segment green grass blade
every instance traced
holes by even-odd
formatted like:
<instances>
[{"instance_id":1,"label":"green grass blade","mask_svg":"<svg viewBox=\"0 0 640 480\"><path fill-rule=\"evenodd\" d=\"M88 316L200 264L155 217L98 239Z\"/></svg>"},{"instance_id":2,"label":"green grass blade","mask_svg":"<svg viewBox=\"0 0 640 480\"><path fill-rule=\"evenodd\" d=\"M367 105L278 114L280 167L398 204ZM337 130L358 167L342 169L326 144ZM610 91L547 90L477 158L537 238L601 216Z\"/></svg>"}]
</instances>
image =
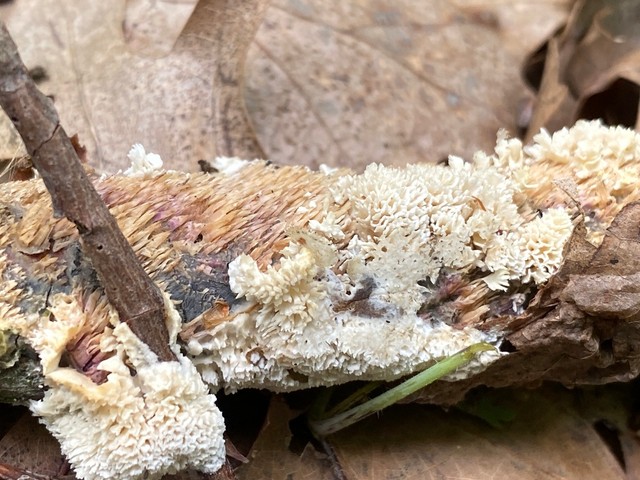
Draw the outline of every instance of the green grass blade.
<instances>
[{"instance_id":1,"label":"green grass blade","mask_svg":"<svg viewBox=\"0 0 640 480\"><path fill-rule=\"evenodd\" d=\"M495 347L487 343L478 343L442 360L384 393L366 402L329 418L310 420L309 424L312 431L317 437L323 437L332 434L357 422L374 413L394 404L433 382L453 372L457 369L469 363L478 353L495 349Z\"/></svg>"}]
</instances>

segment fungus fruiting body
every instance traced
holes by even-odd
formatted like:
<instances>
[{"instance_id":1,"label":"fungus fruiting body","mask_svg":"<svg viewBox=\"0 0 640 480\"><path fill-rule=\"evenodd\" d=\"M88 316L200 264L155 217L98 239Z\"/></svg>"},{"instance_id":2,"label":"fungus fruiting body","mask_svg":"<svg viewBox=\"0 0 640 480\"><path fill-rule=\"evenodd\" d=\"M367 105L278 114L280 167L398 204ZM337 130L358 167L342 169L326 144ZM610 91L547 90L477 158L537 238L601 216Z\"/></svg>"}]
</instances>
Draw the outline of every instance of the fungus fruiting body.
<instances>
[{"instance_id":1,"label":"fungus fruiting body","mask_svg":"<svg viewBox=\"0 0 640 480\"><path fill-rule=\"evenodd\" d=\"M131 163L130 167L123 172L123 175L130 176L137 176L144 175L151 172L156 171L161 169L163 165L162 159L159 155L152 153L147 153L141 144L134 144L130 150L127 156Z\"/></svg>"},{"instance_id":2,"label":"fungus fruiting body","mask_svg":"<svg viewBox=\"0 0 640 480\"><path fill-rule=\"evenodd\" d=\"M157 170L157 160L136 146L129 155L136 166L125 175L95 177L93 181L148 273L166 295L176 362L159 363L109 307L72 224L53 218L50 201L40 180L0 184L0 272L0 329L20 334L39 353L48 390L44 399L30 407L57 437L81 479L154 477L189 466L213 472L223 460L222 420L209 389L231 391L251 387L285 391L357 380L394 380L418 371L475 343L498 343L502 332L481 327L492 314L491 302L506 295L511 315L521 314L532 294L558 271L577 216L587 213L590 239L596 241L623 205L638 198L637 164L640 159L640 140L634 132L583 121L568 131L538 135L528 148L501 132L494 154L477 153L472 163L452 156L448 165L412 165L402 168L371 165L361 175L345 170L313 172L303 167L273 167L262 161L219 160L216 174L190 174ZM506 353L485 350L466 366L447 377L448 381L473 375ZM80 372L107 371L106 381L97 383ZM607 168L606 180L598 179L600 168ZM571 189L558 183L565 178Z\"/></svg>"},{"instance_id":3,"label":"fungus fruiting body","mask_svg":"<svg viewBox=\"0 0 640 480\"><path fill-rule=\"evenodd\" d=\"M39 352L48 389L43 399L31 404L31 409L59 441L63 453L73 466L78 477L85 479L130 478L157 478L189 467L212 474L224 463L224 420L215 403L215 395L211 394L191 362L181 354L175 342L181 321L170 301L166 302L172 335L171 342L179 361L159 362L155 354L133 334L127 325L120 322L111 307L93 293L82 305L73 296L58 294L51 299L47 311L33 316L25 316L14 324L21 334ZM105 382L97 384L75 369L61 365L65 350L87 326L94 314L109 317L109 326L102 335L99 346L103 353L113 354L98 364L98 369L108 372Z\"/></svg>"}]
</instances>

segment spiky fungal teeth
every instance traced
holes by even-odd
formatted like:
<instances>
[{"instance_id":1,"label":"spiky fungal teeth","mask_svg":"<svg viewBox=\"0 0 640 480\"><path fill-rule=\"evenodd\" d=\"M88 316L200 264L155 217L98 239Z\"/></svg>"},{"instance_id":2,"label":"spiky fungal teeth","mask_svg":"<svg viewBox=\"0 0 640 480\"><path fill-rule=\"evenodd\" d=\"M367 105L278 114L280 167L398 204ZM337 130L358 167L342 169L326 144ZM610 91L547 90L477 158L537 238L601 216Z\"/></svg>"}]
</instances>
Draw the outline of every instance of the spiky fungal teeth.
<instances>
[{"instance_id":1,"label":"spiky fungal teeth","mask_svg":"<svg viewBox=\"0 0 640 480\"><path fill-rule=\"evenodd\" d=\"M472 345L499 342L502 333L481 328L500 304L500 315L521 313L530 295L560 268L576 214L589 212L589 236L595 242L624 204L638 199L640 140L635 132L581 121L574 128L553 134L540 133L529 148L501 133L494 154L477 153L470 164L451 156L448 165L411 165L400 169L371 164L362 175L343 170L320 173L301 167L270 167L264 162L218 161L220 174L187 174L153 169L160 161L137 146L129 153L134 164L128 175L96 178L95 183L147 271L166 294L176 362L160 363L129 331L106 302L88 261L83 257L73 225L52 217L49 198L41 181L0 184L0 329L20 333L40 355L48 391L44 399L30 406L60 441L80 477L86 479L155 477L190 465L208 472L216 469L223 459L223 421L207 388L231 391L252 387L282 391L361 380L392 380L411 374ZM85 345L106 374L106 381L97 385L63 361L70 345ZM449 381L473 375L506 353L485 350L465 367L448 376ZM555 183L564 177L572 184L570 196ZM179 328L187 357L180 353L177 342ZM601 166L608 168L606 178L598 177Z\"/></svg>"}]
</instances>

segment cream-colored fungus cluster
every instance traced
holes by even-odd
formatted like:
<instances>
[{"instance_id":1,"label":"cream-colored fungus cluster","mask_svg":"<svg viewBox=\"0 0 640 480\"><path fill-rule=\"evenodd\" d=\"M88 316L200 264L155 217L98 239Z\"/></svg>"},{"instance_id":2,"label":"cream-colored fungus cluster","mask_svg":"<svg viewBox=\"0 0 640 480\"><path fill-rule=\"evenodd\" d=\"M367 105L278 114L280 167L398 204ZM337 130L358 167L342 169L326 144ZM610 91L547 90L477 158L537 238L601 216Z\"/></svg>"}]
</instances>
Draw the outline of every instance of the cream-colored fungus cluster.
<instances>
[{"instance_id":1,"label":"cream-colored fungus cluster","mask_svg":"<svg viewBox=\"0 0 640 480\"><path fill-rule=\"evenodd\" d=\"M136 176L140 176L160 170L163 166L163 162L160 156L154 153L147 153L141 144L134 144L130 150L127 156L131 163L129 168L124 171L123 175L134 177Z\"/></svg>"},{"instance_id":2,"label":"cream-colored fungus cluster","mask_svg":"<svg viewBox=\"0 0 640 480\"><path fill-rule=\"evenodd\" d=\"M475 156L473 161L484 161L488 158L498 169L509 174L514 180L525 201L536 209L576 202L585 214L585 222L590 231L590 238L595 242L599 241L615 215L627 204L640 199L640 170L637 165L640 158L640 134L629 128L604 126L600 121L590 121L580 120L571 128L565 128L552 134L544 130L534 136L532 145L523 145L519 139L509 139L505 131L499 133L494 155L489 157L480 151ZM562 189L556 184L565 182Z\"/></svg>"},{"instance_id":3,"label":"cream-colored fungus cluster","mask_svg":"<svg viewBox=\"0 0 640 480\"><path fill-rule=\"evenodd\" d=\"M355 234L343 254L348 270L371 276L373 272L383 272L390 290L402 295L418 290L418 281L428 278L435 283L442 269L466 272L475 269L490 273L485 280L491 289L506 289L509 280L544 282L560 266L562 247L572 231L572 223L568 213L563 208L550 210L539 216L521 215L514 198L518 187L507 173L493 167L488 157L480 157L473 163L465 163L461 158L451 157L448 166L432 165L411 165L402 169L371 165L362 175L343 177L333 190L337 203L349 201L351 205L351 227Z\"/></svg>"},{"instance_id":4,"label":"cream-colored fungus cluster","mask_svg":"<svg viewBox=\"0 0 640 480\"><path fill-rule=\"evenodd\" d=\"M157 162L139 147L131 153L135 178L116 176L97 179L96 184L150 275L166 287L169 270L185 268L184 258L198 263L197 273L213 272L212 287L220 283L219 265L228 266L228 286L238 299L222 306L214 305L184 326L180 334L188 357L182 356L176 343L178 312L170 305L172 347L179 361L158 363L154 355L118 320L99 290L86 299L77 287L48 299L51 317L28 307L30 288L21 265L9 259L19 251L32 256L24 264L40 275L32 284L64 276L66 257L50 255L78 242L73 224L52 218L43 185L37 182L0 188L0 200L13 223L0 224L0 330L19 332L39 353L48 390L44 399L31 407L58 439L79 477L137 479L157 476L189 466L211 472L223 462L222 418L206 388L233 390L254 387L284 391L356 380L393 380L417 371L474 343L499 341L499 336L474 329L474 322L455 322L455 314L480 321L489 310L487 301L545 283L561 266L563 249L573 229L571 217L581 210L589 213L592 231L605 228L625 203L638 199L640 140L633 131L604 127L597 122L580 122L572 129L536 136L531 147L500 133L494 154L478 153L470 164L452 156L448 165L414 165L399 169L372 164L362 175L340 170L320 173L297 167L272 168L263 162L220 160L216 176L153 171ZM70 367L60 366L61 355L81 331L91 331L97 340L91 347L113 355L99 365L110 374L100 386ZM487 351L449 379L473 375L502 355ZM577 199L553 181L565 178L574 183ZM455 312L449 316L434 309L444 299ZM23 206L19 217L10 212L13 202Z\"/></svg>"},{"instance_id":5,"label":"cream-colored fungus cluster","mask_svg":"<svg viewBox=\"0 0 640 480\"><path fill-rule=\"evenodd\" d=\"M417 313L435 287L441 274L479 275L491 290L506 290L511 282L542 284L558 269L562 261L562 250L574 227L569 214L564 208L554 208L540 214L522 213L514 198L519 186L486 156L471 164L453 156L447 165L410 165L400 169L371 164L363 174L335 174L324 209L328 212L324 219L310 222L307 232L293 235L278 264L262 270L249 255L241 255L229 265L230 288L245 301L232 312L233 320L193 336L187 346L206 382L231 391L245 387L263 387L284 390L345 382L356 378L392 380L475 343L495 339L473 328L455 328ZM467 375L498 357L498 353L484 353L469 369ZM337 218L333 211L347 211Z\"/></svg>"},{"instance_id":6,"label":"cream-colored fungus cluster","mask_svg":"<svg viewBox=\"0 0 640 480\"><path fill-rule=\"evenodd\" d=\"M96 304L95 294L82 306L71 296L60 294L51 299L51 305L46 315L23 316L12 325L31 345L40 356L48 389L42 400L31 404L31 409L60 442L62 452L73 466L78 477L86 480L156 478L187 468L213 473L219 469L225 460L224 420L215 403L215 395L211 394L193 365L179 350L175 343L181 319L168 301L172 348L179 360L170 362L158 362L156 355L134 335L126 324L119 322L115 313L103 299ZM86 327L91 315L109 316L111 325L102 336L100 347L103 352L114 352L113 356L101 362L99 369L109 372L106 382L98 385L73 368L59 366L66 346Z\"/></svg>"}]
</instances>

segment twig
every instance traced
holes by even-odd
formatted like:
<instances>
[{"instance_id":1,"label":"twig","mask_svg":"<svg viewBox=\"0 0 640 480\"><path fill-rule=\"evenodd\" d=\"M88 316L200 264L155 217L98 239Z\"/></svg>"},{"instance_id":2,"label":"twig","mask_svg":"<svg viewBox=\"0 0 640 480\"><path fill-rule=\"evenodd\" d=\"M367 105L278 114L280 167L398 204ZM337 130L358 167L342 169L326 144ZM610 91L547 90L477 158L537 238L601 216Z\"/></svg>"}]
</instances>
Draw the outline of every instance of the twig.
<instances>
[{"instance_id":1,"label":"twig","mask_svg":"<svg viewBox=\"0 0 640 480\"><path fill-rule=\"evenodd\" d=\"M65 216L75 224L81 236L84 253L90 258L108 298L122 320L126 322L134 333L154 351L162 361L174 360L175 356L168 346L169 342L163 297L139 263L135 254L106 206L86 175L70 141L60 123L52 101L38 90L21 60L17 48L3 24L0 29L0 105L9 116L23 140L34 165L40 174L51 196L55 216Z\"/></svg>"},{"instance_id":2,"label":"twig","mask_svg":"<svg viewBox=\"0 0 640 480\"><path fill-rule=\"evenodd\" d=\"M318 445L323 453L326 455L326 460L330 466L333 480L348 480L348 479L339 459L334 448L327 440L323 438L319 438L317 441Z\"/></svg>"}]
</instances>

